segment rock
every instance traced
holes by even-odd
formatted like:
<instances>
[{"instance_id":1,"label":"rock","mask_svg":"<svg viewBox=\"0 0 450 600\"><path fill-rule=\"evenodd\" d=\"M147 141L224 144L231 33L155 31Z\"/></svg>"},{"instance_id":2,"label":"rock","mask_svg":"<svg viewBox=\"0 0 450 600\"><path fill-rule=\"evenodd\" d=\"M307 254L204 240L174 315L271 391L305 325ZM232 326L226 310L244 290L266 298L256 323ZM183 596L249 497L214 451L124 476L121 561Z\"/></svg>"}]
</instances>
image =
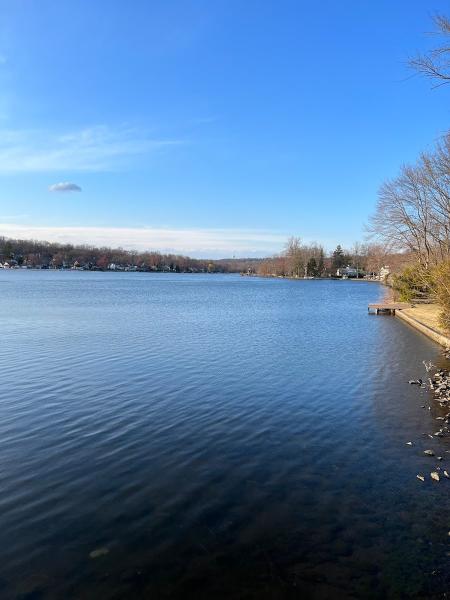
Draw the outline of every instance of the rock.
<instances>
[{"instance_id":1,"label":"rock","mask_svg":"<svg viewBox=\"0 0 450 600\"><path fill-rule=\"evenodd\" d=\"M440 481L440 478L438 472L435 471L430 473L432 479L438 482Z\"/></svg>"},{"instance_id":2,"label":"rock","mask_svg":"<svg viewBox=\"0 0 450 600\"><path fill-rule=\"evenodd\" d=\"M448 478L450 478L450 477L447 471L445 469L443 472L445 477Z\"/></svg>"},{"instance_id":3,"label":"rock","mask_svg":"<svg viewBox=\"0 0 450 600\"><path fill-rule=\"evenodd\" d=\"M405 444L411 446L414 444L410 441L409 441Z\"/></svg>"},{"instance_id":4,"label":"rock","mask_svg":"<svg viewBox=\"0 0 450 600\"><path fill-rule=\"evenodd\" d=\"M89 557L93 559L101 557L108 554L109 553L109 549L106 547L100 547L90 552Z\"/></svg>"},{"instance_id":5,"label":"rock","mask_svg":"<svg viewBox=\"0 0 450 600\"><path fill-rule=\"evenodd\" d=\"M443 459L440 455L439 457L438 455L437 460L442 461Z\"/></svg>"},{"instance_id":6,"label":"rock","mask_svg":"<svg viewBox=\"0 0 450 600\"><path fill-rule=\"evenodd\" d=\"M429 456L434 456L435 454L433 450L428 449L424 451L424 455L425 454Z\"/></svg>"},{"instance_id":7,"label":"rock","mask_svg":"<svg viewBox=\"0 0 450 600\"><path fill-rule=\"evenodd\" d=\"M419 474L415 476L417 477L417 478L423 482L425 481L425 477L422 475Z\"/></svg>"}]
</instances>

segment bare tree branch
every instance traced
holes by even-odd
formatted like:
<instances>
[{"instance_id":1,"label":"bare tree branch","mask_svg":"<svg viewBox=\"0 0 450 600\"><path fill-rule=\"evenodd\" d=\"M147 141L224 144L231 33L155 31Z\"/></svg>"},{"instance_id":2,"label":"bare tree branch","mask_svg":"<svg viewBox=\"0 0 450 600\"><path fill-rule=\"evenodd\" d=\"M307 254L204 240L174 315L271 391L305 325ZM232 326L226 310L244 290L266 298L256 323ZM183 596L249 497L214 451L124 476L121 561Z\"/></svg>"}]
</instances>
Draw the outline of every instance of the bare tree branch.
<instances>
[{"instance_id":1,"label":"bare tree branch","mask_svg":"<svg viewBox=\"0 0 450 600\"><path fill-rule=\"evenodd\" d=\"M444 38L443 45L435 49L424 55L419 55L409 61L410 66L415 70L427 77L438 82L434 87L438 87L445 84L450 83L450 46L447 39L450 38L450 19L442 15L436 15L433 20L437 30L437 35Z\"/></svg>"}]
</instances>

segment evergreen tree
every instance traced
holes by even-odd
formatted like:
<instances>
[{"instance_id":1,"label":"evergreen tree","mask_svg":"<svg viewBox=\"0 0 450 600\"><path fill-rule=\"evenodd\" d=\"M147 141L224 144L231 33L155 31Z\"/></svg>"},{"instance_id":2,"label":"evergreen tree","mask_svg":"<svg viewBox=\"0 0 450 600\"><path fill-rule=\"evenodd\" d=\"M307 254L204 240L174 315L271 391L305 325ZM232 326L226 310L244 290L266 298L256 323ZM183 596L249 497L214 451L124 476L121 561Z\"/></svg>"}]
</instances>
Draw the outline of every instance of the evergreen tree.
<instances>
[{"instance_id":1,"label":"evergreen tree","mask_svg":"<svg viewBox=\"0 0 450 600\"><path fill-rule=\"evenodd\" d=\"M7 260L14 258L14 255L12 243L9 241L5 241L4 244L1 254L2 254L4 259Z\"/></svg>"},{"instance_id":2,"label":"evergreen tree","mask_svg":"<svg viewBox=\"0 0 450 600\"><path fill-rule=\"evenodd\" d=\"M318 274L318 269L315 257L311 257L308 262L307 265L307 275L309 276L316 277Z\"/></svg>"},{"instance_id":3,"label":"evergreen tree","mask_svg":"<svg viewBox=\"0 0 450 600\"><path fill-rule=\"evenodd\" d=\"M324 255L323 248L320 248L319 260L317 268L318 274L320 276L322 276L324 272L325 268L324 261Z\"/></svg>"},{"instance_id":4,"label":"evergreen tree","mask_svg":"<svg viewBox=\"0 0 450 600\"><path fill-rule=\"evenodd\" d=\"M336 270L345 266L345 262L346 258L344 254L344 252L341 246L337 245L336 249L333 251L333 255L332 265L334 270Z\"/></svg>"}]
</instances>

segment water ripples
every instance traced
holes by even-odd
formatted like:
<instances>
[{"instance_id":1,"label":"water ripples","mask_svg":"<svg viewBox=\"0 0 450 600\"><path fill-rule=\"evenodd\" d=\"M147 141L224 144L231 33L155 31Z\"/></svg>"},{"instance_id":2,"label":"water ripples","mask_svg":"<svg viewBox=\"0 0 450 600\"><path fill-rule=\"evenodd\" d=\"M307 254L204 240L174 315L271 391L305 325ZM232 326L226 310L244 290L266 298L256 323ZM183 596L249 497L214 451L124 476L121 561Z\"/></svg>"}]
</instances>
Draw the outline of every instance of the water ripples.
<instances>
[{"instance_id":1,"label":"water ripples","mask_svg":"<svg viewBox=\"0 0 450 600\"><path fill-rule=\"evenodd\" d=\"M421 455L422 435L433 425L434 411L423 410L424 393L407 386L406 380L418 377L424 359L438 361L436 346L395 319L367 317L367 303L376 299L380 288L368 283L264 280L226 276L11 272L2 273L0 368L0 540L2 547L0 594L6 598L145 598L270 598L301 594L316 598L345 597L365 598L440 597L448 583L442 574L447 548L445 520L450 514L444 486L418 486L415 474L431 464ZM105 550L97 560L88 555L97 548ZM444 455L447 440L434 440ZM404 446L410 438L417 442L413 450Z\"/></svg>"}]
</instances>

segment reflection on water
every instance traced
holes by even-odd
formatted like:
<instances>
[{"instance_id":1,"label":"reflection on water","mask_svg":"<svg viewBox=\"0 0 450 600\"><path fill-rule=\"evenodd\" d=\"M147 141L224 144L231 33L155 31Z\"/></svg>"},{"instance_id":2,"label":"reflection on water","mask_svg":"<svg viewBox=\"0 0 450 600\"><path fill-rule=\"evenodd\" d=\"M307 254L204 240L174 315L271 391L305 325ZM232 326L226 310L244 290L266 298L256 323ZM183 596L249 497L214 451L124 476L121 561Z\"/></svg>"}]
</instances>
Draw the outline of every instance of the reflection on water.
<instances>
[{"instance_id":1,"label":"reflection on water","mask_svg":"<svg viewBox=\"0 0 450 600\"><path fill-rule=\"evenodd\" d=\"M395 318L367 316L367 305L382 293L377 285L362 282L285 281L234 276L0 271L0 544L0 596L7 598L412 598L442 598L448 588L450 481L420 483L415 474L431 472L435 462L422 454L430 445L449 462L449 440L427 438L442 410L430 405L428 393L405 383L423 374L422 359L439 362L439 348Z\"/></svg>"}]
</instances>

